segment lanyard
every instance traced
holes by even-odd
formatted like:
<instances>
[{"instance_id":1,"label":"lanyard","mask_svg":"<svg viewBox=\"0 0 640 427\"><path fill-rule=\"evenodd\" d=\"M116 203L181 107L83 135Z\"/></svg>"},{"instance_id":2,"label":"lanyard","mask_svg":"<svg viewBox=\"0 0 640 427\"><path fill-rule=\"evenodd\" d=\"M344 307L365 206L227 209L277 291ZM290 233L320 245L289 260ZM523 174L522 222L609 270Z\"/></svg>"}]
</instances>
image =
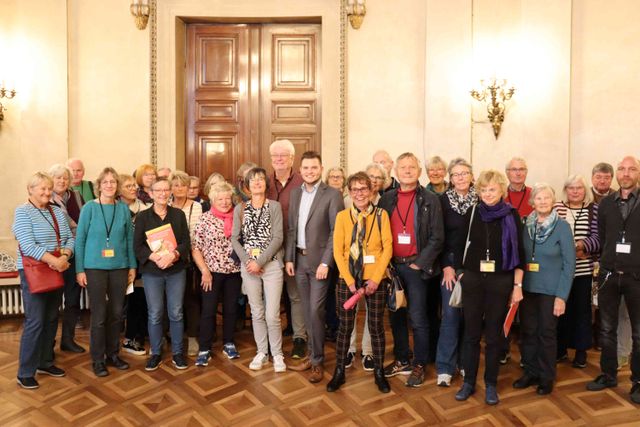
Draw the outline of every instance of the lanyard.
<instances>
[{"instance_id":1,"label":"lanyard","mask_svg":"<svg viewBox=\"0 0 640 427\"><path fill-rule=\"evenodd\" d=\"M535 261L535 254L536 244L537 226L537 221L536 219L534 226L534 232L532 242L533 240L532 247L532 261Z\"/></svg>"},{"instance_id":2,"label":"lanyard","mask_svg":"<svg viewBox=\"0 0 640 427\"><path fill-rule=\"evenodd\" d=\"M618 208L620 211L620 203L627 203L627 213L626 217L623 216L621 236L621 243L625 243L626 225L629 218L637 203L637 201L635 197L632 198L633 195L631 195L626 199L620 199L620 202L618 204Z\"/></svg>"},{"instance_id":3,"label":"lanyard","mask_svg":"<svg viewBox=\"0 0 640 427\"><path fill-rule=\"evenodd\" d=\"M398 204L396 204L396 208L395 210L403 226L403 233L406 232L406 226L407 220L413 204L413 202L416 196L417 190L413 192L413 194L410 201L405 215L403 220L398 207Z\"/></svg>"},{"instance_id":4,"label":"lanyard","mask_svg":"<svg viewBox=\"0 0 640 427\"><path fill-rule=\"evenodd\" d=\"M490 259L490 240L491 232L489 227L489 223L485 222L485 226L486 244L486 260L489 261Z\"/></svg>"},{"instance_id":5,"label":"lanyard","mask_svg":"<svg viewBox=\"0 0 640 427\"><path fill-rule=\"evenodd\" d=\"M377 214L376 211L377 207L372 213L373 217L374 216L373 220L369 229L368 236L365 242L364 246L368 248L368 243L371 237L372 232L374 224L376 221L375 215ZM352 212L350 212L350 217L352 221L352 223L355 227L356 223L354 219ZM366 226L366 216L365 218L365 228Z\"/></svg>"},{"instance_id":6,"label":"lanyard","mask_svg":"<svg viewBox=\"0 0 640 427\"><path fill-rule=\"evenodd\" d=\"M102 213L103 219L105 226L107 238L106 239L108 245L110 240L110 235L114 222L116 214L116 206L114 203L114 207L113 214L111 219L111 223L108 227L107 224L106 218L100 198L98 198L98 203L100 207L100 209Z\"/></svg>"},{"instance_id":7,"label":"lanyard","mask_svg":"<svg viewBox=\"0 0 640 427\"><path fill-rule=\"evenodd\" d=\"M57 234L58 230L57 229L54 225L44 214L38 207L36 207L34 203L30 200L29 201L29 202L41 215L45 220ZM52 211L48 206L49 210L53 220L53 213Z\"/></svg>"},{"instance_id":8,"label":"lanyard","mask_svg":"<svg viewBox=\"0 0 640 427\"><path fill-rule=\"evenodd\" d=\"M516 209L519 212L524 199L525 199L526 193L526 186L524 186L522 191L513 191L513 193L523 193L519 203ZM507 197L509 202L513 207L513 203L511 201L511 191L508 191L508 195Z\"/></svg>"},{"instance_id":9,"label":"lanyard","mask_svg":"<svg viewBox=\"0 0 640 427\"><path fill-rule=\"evenodd\" d=\"M260 225L260 222L264 208L265 208L266 200L262 203L264 204L259 208L259 213L256 222L254 226L253 235L257 235L258 230ZM254 211L258 210L249 202ZM253 213L251 216L253 217Z\"/></svg>"},{"instance_id":10,"label":"lanyard","mask_svg":"<svg viewBox=\"0 0 640 427\"><path fill-rule=\"evenodd\" d=\"M581 218L583 210L585 206L583 202L577 216L574 215L571 207L566 205L563 201L563 206L564 204L567 208L573 219L573 229L572 231L575 238L575 232L577 223Z\"/></svg>"}]
</instances>

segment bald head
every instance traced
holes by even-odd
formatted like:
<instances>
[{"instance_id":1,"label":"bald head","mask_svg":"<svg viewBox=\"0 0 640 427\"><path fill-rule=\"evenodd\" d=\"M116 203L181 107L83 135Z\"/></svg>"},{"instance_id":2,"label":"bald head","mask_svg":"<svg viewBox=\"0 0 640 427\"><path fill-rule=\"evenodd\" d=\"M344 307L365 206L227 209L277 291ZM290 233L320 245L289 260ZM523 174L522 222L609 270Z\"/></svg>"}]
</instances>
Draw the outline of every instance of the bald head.
<instances>
[{"instance_id":1,"label":"bald head","mask_svg":"<svg viewBox=\"0 0 640 427\"><path fill-rule=\"evenodd\" d=\"M77 186L81 184L83 178L85 173L85 169L82 161L76 158L72 158L68 160L67 165L71 170L72 174L72 178L71 183L73 186Z\"/></svg>"},{"instance_id":2,"label":"bald head","mask_svg":"<svg viewBox=\"0 0 640 427\"><path fill-rule=\"evenodd\" d=\"M624 196L635 189L638 185L638 181L640 177L640 164L635 156L625 156L618 164L616 171L616 179Z\"/></svg>"},{"instance_id":3,"label":"bald head","mask_svg":"<svg viewBox=\"0 0 640 427\"><path fill-rule=\"evenodd\" d=\"M372 162L381 164L387 172L387 176L391 176L391 171L394 165L394 162L388 152L384 150L379 150L374 153L372 158Z\"/></svg>"}]
</instances>

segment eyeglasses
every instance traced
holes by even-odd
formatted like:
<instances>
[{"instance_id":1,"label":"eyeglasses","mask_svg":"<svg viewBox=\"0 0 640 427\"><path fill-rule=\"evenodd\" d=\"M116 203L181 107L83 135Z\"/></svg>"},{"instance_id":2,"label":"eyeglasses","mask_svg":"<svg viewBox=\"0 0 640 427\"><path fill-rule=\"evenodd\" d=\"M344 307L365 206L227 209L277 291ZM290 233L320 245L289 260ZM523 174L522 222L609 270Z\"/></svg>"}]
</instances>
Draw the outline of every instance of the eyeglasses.
<instances>
[{"instance_id":1,"label":"eyeglasses","mask_svg":"<svg viewBox=\"0 0 640 427\"><path fill-rule=\"evenodd\" d=\"M336 180L339 179L343 179L345 178L341 175L329 175L329 177L327 178Z\"/></svg>"},{"instance_id":2,"label":"eyeglasses","mask_svg":"<svg viewBox=\"0 0 640 427\"><path fill-rule=\"evenodd\" d=\"M128 185L123 185L123 188L126 189L136 189L136 184L126 184Z\"/></svg>"},{"instance_id":3,"label":"eyeglasses","mask_svg":"<svg viewBox=\"0 0 640 427\"><path fill-rule=\"evenodd\" d=\"M169 193L172 191L169 189L152 189L153 192L158 193Z\"/></svg>"},{"instance_id":4,"label":"eyeglasses","mask_svg":"<svg viewBox=\"0 0 640 427\"><path fill-rule=\"evenodd\" d=\"M506 171L517 173L525 172L529 169L525 168L510 168Z\"/></svg>"},{"instance_id":5,"label":"eyeglasses","mask_svg":"<svg viewBox=\"0 0 640 427\"><path fill-rule=\"evenodd\" d=\"M267 180L263 177L255 177L253 178L249 179L250 183L264 182Z\"/></svg>"},{"instance_id":6,"label":"eyeglasses","mask_svg":"<svg viewBox=\"0 0 640 427\"><path fill-rule=\"evenodd\" d=\"M369 175L368 177L372 180L382 180L385 179L381 176Z\"/></svg>"},{"instance_id":7,"label":"eyeglasses","mask_svg":"<svg viewBox=\"0 0 640 427\"><path fill-rule=\"evenodd\" d=\"M464 171L462 172L454 173L450 174L450 177L453 178L466 177L470 175L470 172L466 171Z\"/></svg>"},{"instance_id":8,"label":"eyeglasses","mask_svg":"<svg viewBox=\"0 0 640 427\"><path fill-rule=\"evenodd\" d=\"M429 174L430 173L434 173L438 172L443 173L445 172L445 169L443 168L435 168L431 169L428 169Z\"/></svg>"},{"instance_id":9,"label":"eyeglasses","mask_svg":"<svg viewBox=\"0 0 640 427\"><path fill-rule=\"evenodd\" d=\"M103 185L116 185L117 183L117 181L113 180L105 180L100 183Z\"/></svg>"},{"instance_id":10,"label":"eyeglasses","mask_svg":"<svg viewBox=\"0 0 640 427\"><path fill-rule=\"evenodd\" d=\"M291 157L291 154L271 154L271 157L274 158L286 158Z\"/></svg>"},{"instance_id":11,"label":"eyeglasses","mask_svg":"<svg viewBox=\"0 0 640 427\"><path fill-rule=\"evenodd\" d=\"M571 191L583 191L586 189L582 186L568 186L567 185L566 190Z\"/></svg>"},{"instance_id":12,"label":"eyeglasses","mask_svg":"<svg viewBox=\"0 0 640 427\"><path fill-rule=\"evenodd\" d=\"M371 190L367 187L359 187L357 188L351 188L349 191L355 194L361 193L361 194L369 192Z\"/></svg>"}]
</instances>

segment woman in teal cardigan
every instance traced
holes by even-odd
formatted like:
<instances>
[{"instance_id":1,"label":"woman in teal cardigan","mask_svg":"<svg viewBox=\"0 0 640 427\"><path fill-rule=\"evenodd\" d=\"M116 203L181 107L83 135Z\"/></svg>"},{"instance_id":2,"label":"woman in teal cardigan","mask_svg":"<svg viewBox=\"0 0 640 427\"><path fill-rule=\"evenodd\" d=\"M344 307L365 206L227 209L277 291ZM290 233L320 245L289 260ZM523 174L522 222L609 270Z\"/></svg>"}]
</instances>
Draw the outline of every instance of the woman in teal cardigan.
<instances>
[{"instance_id":1,"label":"woman in teal cardigan","mask_svg":"<svg viewBox=\"0 0 640 427\"><path fill-rule=\"evenodd\" d=\"M127 285L135 280L136 261L133 249L133 229L128 206L116 200L119 186L119 176L113 168L107 167L100 174L96 182L97 198L82 207L77 230L76 245L76 277L79 285L87 288L90 300L91 312L90 352L92 357L94 374L99 377L109 375L105 365L110 365L120 369L128 369L129 365L118 357L123 307Z\"/></svg>"},{"instance_id":2,"label":"woman in teal cardigan","mask_svg":"<svg viewBox=\"0 0 640 427\"><path fill-rule=\"evenodd\" d=\"M559 217L553 206L555 202L555 191L547 184L536 184L532 189L530 202L535 211L527 217L526 230L522 235L526 258L526 269L523 282L524 297L520 307L520 316L522 336L521 353L525 371L522 377L513 383L513 388L524 388L537 384L537 394L544 395L551 393L556 374L556 355L557 341L556 336L558 317L564 313L566 301L569 295L575 269L575 248L572 232L567 222Z\"/></svg>"}]
</instances>

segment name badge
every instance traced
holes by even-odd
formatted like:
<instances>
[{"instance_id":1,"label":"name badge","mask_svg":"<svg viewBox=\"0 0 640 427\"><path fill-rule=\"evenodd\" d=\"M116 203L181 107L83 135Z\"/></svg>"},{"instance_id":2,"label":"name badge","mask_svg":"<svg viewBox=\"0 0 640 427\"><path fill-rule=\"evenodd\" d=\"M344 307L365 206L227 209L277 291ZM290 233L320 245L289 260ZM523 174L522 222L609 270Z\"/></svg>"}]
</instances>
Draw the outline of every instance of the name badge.
<instances>
[{"instance_id":1,"label":"name badge","mask_svg":"<svg viewBox=\"0 0 640 427\"><path fill-rule=\"evenodd\" d=\"M411 235L407 233L399 233L398 236L398 244L404 245L408 245L411 244Z\"/></svg>"},{"instance_id":2,"label":"name badge","mask_svg":"<svg viewBox=\"0 0 640 427\"><path fill-rule=\"evenodd\" d=\"M495 272L495 260L481 260L480 263L480 271L483 272Z\"/></svg>"},{"instance_id":3,"label":"name badge","mask_svg":"<svg viewBox=\"0 0 640 427\"><path fill-rule=\"evenodd\" d=\"M533 272L539 272L539 264L537 263L532 262L526 264L526 271Z\"/></svg>"},{"instance_id":4,"label":"name badge","mask_svg":"<svg viewBox=\"0 0 640 427\"><path fill-rule=\"evenodd\" d=\"M373 255L365 255L363 258L363 263L366 264L374 264L375 262L375 256Z\"/></svg>"},{"instance_id":5,"label":"name badge","mask_svg":"<svg viewBox=\"0 0 640 427\"><path fill-rule=\"evenodd\" d=\"M620 242L616 243L616 253L629 254L630 254L631 250L631 243L629 242Z\"/></svg>"},{"instance_id":6,"label":"name badge","mask_svg":"<svg viewBox=\"0 0 640 427\"><path fill-rule=\"evenodd\" d=\"M107 248L102 250L102 257L105 258L111 258L115 256L115 250L111 248Z\"/></svg>"},{"instance_id":7,"label":"name badge","mask_svg":"<svg viewBox=\"0 0 640 427\"><path fill-rule=\"evenodd\" d=\"M261 253L261 249L257 248L253 248L252 250L251 248L251 256L255 258L259 257Z\"/></svg>"}]
</instances>

